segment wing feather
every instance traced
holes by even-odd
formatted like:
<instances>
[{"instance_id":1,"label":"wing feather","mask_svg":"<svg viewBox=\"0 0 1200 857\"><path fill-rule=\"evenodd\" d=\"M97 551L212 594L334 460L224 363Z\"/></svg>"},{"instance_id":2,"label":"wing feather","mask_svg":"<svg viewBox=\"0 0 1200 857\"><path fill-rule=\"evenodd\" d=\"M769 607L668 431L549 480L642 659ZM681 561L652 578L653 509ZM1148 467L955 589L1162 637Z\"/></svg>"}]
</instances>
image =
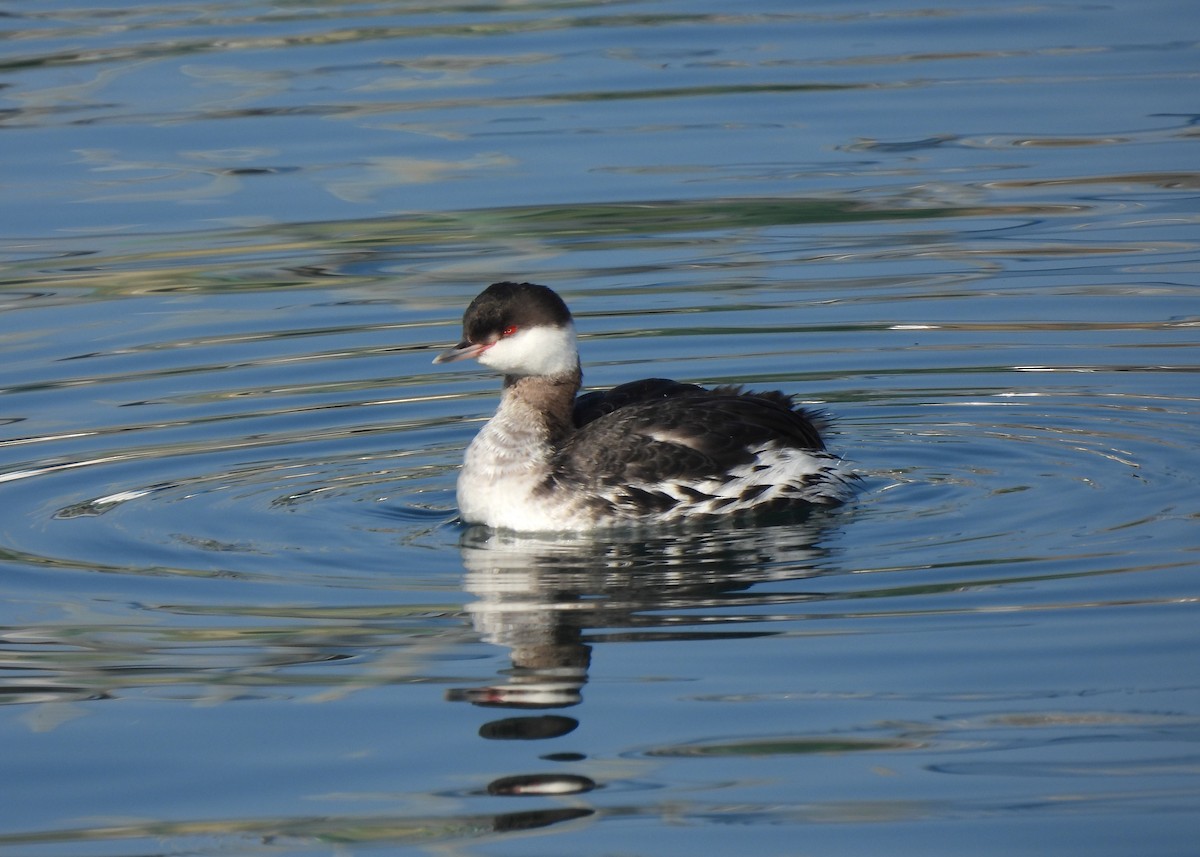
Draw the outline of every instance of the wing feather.
<instances>
[{"instance_id":1,"label":"wing feather","mask_svg":"<svg viewBox=\"0 0 1200 857\"><path fill-rule=\"evenodd\" d=\"M555 467L562 477L580 485L647 484L687 478L719 477L734 468L752 463L758 450L767 444L814 451L825 449L817 426L819 416L793 406L791 398L781 393L743 393L737 388L718 388L713 390L656 379L616 387L606 398L588 401L582 415L588 418L557 452Z\"/></svg>"}]
</instances>

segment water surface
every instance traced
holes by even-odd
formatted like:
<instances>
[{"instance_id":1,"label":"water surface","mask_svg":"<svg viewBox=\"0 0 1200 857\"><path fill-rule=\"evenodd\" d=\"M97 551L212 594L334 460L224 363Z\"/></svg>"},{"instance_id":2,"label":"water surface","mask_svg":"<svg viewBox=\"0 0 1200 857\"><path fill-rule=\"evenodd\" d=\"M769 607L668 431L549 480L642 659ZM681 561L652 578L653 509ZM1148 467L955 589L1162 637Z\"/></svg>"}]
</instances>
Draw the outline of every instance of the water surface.
<instances>
[{"instance_id":1,"label":"water surface","mask_svg":"<svg viewBox=\"0 0 1200 857\"><path fill-rule=\"evenodd\" d=\"M12 855L429 852L484 854L1013 854L1192 854L1199 801L1200 682L1196 676L1198 204L1195 11L1179 2L1088 5L698 3L308 4L231 2L202 4L14 4L0 20L0 156L5 166L0 295L0 732L7 746L0 851ZM557 287L577 314L588 387L654 376L782 389L836 417L830 440L865 476L857 502L801 521L590 538L530 539L461 528L452 491L462 449L495 405L498 380L476 365L430 366L482 286L509 277Z\"/></svg>"}]
</instances>

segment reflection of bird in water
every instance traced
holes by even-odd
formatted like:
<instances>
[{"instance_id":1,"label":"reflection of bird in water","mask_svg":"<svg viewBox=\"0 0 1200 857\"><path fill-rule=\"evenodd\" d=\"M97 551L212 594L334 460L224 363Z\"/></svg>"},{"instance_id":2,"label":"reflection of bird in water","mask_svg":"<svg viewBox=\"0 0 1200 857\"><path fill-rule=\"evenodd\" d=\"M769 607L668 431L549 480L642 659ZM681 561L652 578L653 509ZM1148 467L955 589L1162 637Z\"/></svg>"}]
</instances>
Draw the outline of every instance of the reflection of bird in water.
<instances>
[{"instance_id":1,"label":"reflection of bird in water","mask_svg":"<svg viewBox=\"0 0 1200 857\"><path fill-rule=\"evenodd\" d=\"M735 387L706 388L662 379L647 379L575 398L582 379L572 316L560 297L544 285L497 282L476 297L463 315L464 341L435 358L438 363L473 357L505 375L499 410L470 444L458 482L458 500L463 521L519 531L585 530L625 522L668 522L698 517L836 504L848 499L855 477L839 458L825 450L818 415L794 406L790 397L780 392L750 393Z\"/></svg>"},{"instance_id":2,"label":"reflection of bird in water","mask_svg":"<svg viewBox=\"0 0 1200 857\"><path fill-rule=\"evenodd\" d=\"M810 577L817 573L812 564L822 554L815 544L818 517L789 525L740 530L732 527L664 532L654 536L612 532L601 542L585 536L542 539L478 527L467 529L460 546L467 573L464 586L477 600L466 606L477 631L489 642L511 649L512 668L503 682L450 692L450 698L487 706L537 710L578 705L591 661L591 639L620 640L656 639L695 640L761 635L770 632L729 627L721 611L742 602L755 603L756 595L750 589L755 583ZM554 731L562 724L538 723L529 728ZM515 724L509 722L492 737L506 737ZM800 601L816 597L792 592L786 599ZM711 616L697 615L705 608L714 608Z\"/></svg>"},{"instance_id":3,"label":"reflection of bird in water","mask_svg":"<svg viewBox=\"0 0 1200 857\"><path fill-rule=\"evenodd\" d=\"M754 584L816 576L821 552L816 545L820 515L790 525L740 530L730 526L703 529L675 528L653 535L631 531L607 531L602 541L586 534L542 538L475 526L465 531L460 545L466 571L465 588L478 599L467 606L475 627L486 641L510 648L512 665L502 680L486 685L448 691L447 699L512 710L509 716L480 725L479 736L487 740L538 741L565 737L579 726L577 719L546 710L580 705L589 670L593 641L678 640L763 636L770 631L746 631L729 608L742 604L794 602L820 597L798 592L754 593ZM486 786L490 795L568 795L589 791L597 785L590 777L575 773L539 771L496 778ZM586 755L567 752L540 755L544 761L584 762Z\"/></svg>"}]
</instances>

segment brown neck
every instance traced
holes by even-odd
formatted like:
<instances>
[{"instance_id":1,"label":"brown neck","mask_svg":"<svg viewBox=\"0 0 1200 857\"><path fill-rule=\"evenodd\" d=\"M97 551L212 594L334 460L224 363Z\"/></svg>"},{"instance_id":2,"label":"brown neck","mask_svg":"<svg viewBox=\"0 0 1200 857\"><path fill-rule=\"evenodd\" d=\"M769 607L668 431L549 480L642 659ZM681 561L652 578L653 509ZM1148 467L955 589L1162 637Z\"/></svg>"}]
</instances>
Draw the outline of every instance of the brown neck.
<instances>
[{"instance_id":1,"label":"brown neck","mask_svg":"<svg viewBox=\"0 0 1200 857\"><path fill-rule=\"evenodd\" d=\"M554 441L564 438L574 430L572 416L575 397L581 385L582 373L578 366L571 372L554 376L523 376L505 375L503 385L505 398L511 398L541 417L545 424L549 440Z\"/></svg>"}]
</instances>

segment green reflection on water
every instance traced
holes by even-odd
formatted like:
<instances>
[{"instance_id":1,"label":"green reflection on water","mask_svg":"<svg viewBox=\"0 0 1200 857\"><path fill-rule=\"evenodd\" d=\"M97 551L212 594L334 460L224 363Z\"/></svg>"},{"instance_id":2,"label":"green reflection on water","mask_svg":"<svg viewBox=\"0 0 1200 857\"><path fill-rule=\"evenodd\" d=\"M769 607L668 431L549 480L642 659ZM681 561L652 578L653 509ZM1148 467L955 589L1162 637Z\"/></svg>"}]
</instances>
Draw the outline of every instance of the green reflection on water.
<instances>
[{"instance_id":1,"label":"green reflection on water","mask_svg":"<svg viewBox=\"0 0 1200 857\"><path fill-rule=\"evenodd\" d=\"M986 216L1046 216L1077 212L1077 206L1047 205L954 206L924 203L902 196L888 199L786 198L712 198L699 200L518 207L407 215L396 217L262 226L219 232L98 238L102 251L91 247L91 240L31 242L6 249L12 259L0 287L12 289L55 286L81 287L115 295L170 291L221 292L328 285L332 275L342 287L376 278L344 271L344 266L390 248L404 248L407 253L422 245L443 254L454 245L466 252L485 246L520 249L537 240L541 253L561 253L576 248L578 240L627 236L644 242L647 238L804 224L918 220ZM46 263L56 259L66 264L56 269ZM86 255L87 265L67 261ZM53 249L50 257L37 254Z\"/></svg>"}]
</instances>

